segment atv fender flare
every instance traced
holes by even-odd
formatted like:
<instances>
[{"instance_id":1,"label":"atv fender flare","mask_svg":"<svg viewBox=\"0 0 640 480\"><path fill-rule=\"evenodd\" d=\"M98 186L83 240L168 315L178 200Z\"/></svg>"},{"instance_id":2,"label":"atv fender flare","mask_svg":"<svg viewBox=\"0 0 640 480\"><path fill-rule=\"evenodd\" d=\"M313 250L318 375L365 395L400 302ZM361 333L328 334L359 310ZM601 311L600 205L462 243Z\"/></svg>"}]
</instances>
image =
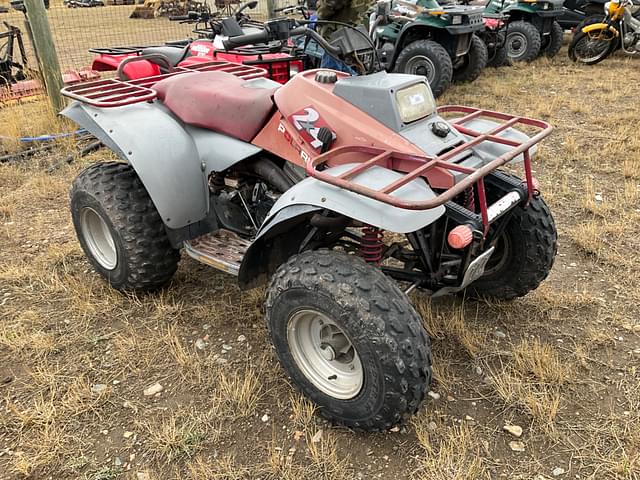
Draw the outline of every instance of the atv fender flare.
<instances>
[{"instance_id":1,"label":"atv fender flare","mask_svg":"<svg viewBox=\"0 0 640 480\"><path fill-rule=\"evenodd\" d=\"M270 211L256 238L247 251L240 266L238 281L241 288L246 289L255 287L267 281L270 275L287 259L298 251L308 231L306 227L311 216L319 211L330 211L363 223L396 233L409 233L420 229L434 222L445 213L445 206L440 206L427 210L408 210L396 207L323 182L314 178L308 177L292 187L279 198ZM379 189L403 176L403 174L381 167L374 167L355 176L352 180L374 189ZM416 178L393 193L401 199L414 201L434 198L435 194L423 178ZM322 172L337 175L351 168L356 164L345 164L327 169Z\"/></svg>"},{"instance_id":2,"label":"atv fender flare","mask_svg":"<svg viewBox=\"0 0 640 480\"><path fill-rule=\"evenodd\" d=\"M160 103L140 103L123 107L98 109L78 102L74 102L61 113L90 132L124 161L132 165L166 226L172 229L178 229L205 219L209 210L209 189L207 183L208 174L212 171L222 171L236 163L261 151L260 148L225 135L183 124Z\"/></svg>"},{"instance_id":3,"label":"atv fender flare","mask_svg":"<svg viewBox=\"0 0 640 480\"><path fill-rule=\"evenodd\" d=\"M396 41L392 59L390 64L389 71L393 70L398 57L403 48L413 41L411 37L422 40L433 39L441 44L436 37L448 35L440 19L434 18L427 21L423 20L416 22L407 22L400 32ZM451 53L444 44L443 46L451 57Z\"/></svg>"}]
</instances>

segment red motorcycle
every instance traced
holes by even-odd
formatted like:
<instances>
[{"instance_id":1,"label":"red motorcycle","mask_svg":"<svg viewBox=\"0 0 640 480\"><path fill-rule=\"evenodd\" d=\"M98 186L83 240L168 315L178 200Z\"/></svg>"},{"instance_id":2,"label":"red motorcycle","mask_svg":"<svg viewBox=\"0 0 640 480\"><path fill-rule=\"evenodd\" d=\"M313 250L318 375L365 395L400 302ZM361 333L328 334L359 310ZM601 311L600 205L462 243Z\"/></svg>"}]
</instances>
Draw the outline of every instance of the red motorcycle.
<instances>
[{"instance_id":1,"label":"red motorcycle","mask_svg":"<svg viewBox=\"0 0 640 480\"><path fill-rule=\"evenodd\" d=\"M177 67L183 67L215 61L223 61L255 66L267 70L269 78L282 84L286 83L292 76L304 69L303 57L299 55L292 55L283 52L285 45L281 42L246 46L230 49L225 48L223 43L226 39L249 34L259 34L264 25L254 22L242 12L247 8L254 9L258 1L252 1L241 6L230 17L220 18L217 14L189 12L189 15L171 17L170 20L196 24L194 31L200 38L196 40L189 39L176 42L169 42L162 46L93 48L89 51L97 54L92 63L92 71L118 71L119 78L123 80L131 80L168 73Z\"/></svg>"}]
</instances>

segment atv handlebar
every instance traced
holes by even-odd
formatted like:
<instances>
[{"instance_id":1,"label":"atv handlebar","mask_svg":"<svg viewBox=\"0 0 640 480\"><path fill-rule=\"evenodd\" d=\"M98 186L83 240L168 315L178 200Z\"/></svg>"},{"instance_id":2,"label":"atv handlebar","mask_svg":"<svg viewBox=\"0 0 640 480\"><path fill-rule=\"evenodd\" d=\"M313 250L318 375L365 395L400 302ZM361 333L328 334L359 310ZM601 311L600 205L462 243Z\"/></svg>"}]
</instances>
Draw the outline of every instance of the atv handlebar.
<instances>
[{"instance_id":1,"label":"atv handlebar","mask_svg":"<svg viewBox=\"0 0 640 480\"><path fill-rule=\"evenodd\" d=\"M177 16L170 16L169 19L171 21L187 21L192 19L190 15L179 15Z\"/></svg>"},{"instance_id":2,"label":"atv handlebar","mask_svg":"<svg viewBox=\"0 0 640 480\"><path fill-rule=\"evenodd\" d=\"M313 38L323 49L333 56L341 56L343 53L341 49L328 43L323 37L313 30L302 26L292 27L294 23L285 19L280 19L265 23L263 31L258 33L242 35L229 38L223 41L224 49L231 49L247 45L259 43L268 43L272 41L282 41L294 36L302 35Z\"/></svg>"}]
</instances>

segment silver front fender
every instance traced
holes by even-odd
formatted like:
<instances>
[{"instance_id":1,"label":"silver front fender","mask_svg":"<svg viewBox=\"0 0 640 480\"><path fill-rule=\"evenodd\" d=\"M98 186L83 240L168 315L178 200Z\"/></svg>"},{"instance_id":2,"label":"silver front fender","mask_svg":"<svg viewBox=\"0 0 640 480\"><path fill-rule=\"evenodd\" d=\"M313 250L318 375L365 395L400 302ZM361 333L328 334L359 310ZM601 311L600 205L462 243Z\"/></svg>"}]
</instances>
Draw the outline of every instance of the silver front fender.
<instances>
[{"instance_id":1,"label":"silver front fender","mask_svg":"<svg viewBox=\"0 0 640 480\"><path fill-rule=\"evenodd\" d=\"M272 208L256 238L247 251L241 264L238 278L241 288L251 288L265 282L278 266L293 254L297 253L302 240L306 234L305 226L309 218L315 213L325 209L372 226L396 233L409 233L420 229L434 222L445 213L445 206L440 206L429 210L415 211L402 209L328 184L313 178L306 178L284 193ZM403 174L381 167L375 167L355 176L352 180L371 188L378 189L400 178ZM432 198L436 195L422 178L417 178L393 193L404 200L420 201ZM327 169L323 172L337 175L353 167L353 163Z\"/></svg>"},{"instance_id":2,"label":"silver front fender","mask_svg":"<svg viewBox=\"0 0 640 480\"><path fill-rule=\"evenodd\" d=\"M261 150L255 146L221 134L183 124L160 103L140 103L123 107L99 109L75 101L61 113L87 130L125 161L132 165L148 192L162 219L169 228L177 229L201 220L207 215L209 208L209 191L207 183L208 174L212 171L221 171Z\"/></svg>"}]
</instances>

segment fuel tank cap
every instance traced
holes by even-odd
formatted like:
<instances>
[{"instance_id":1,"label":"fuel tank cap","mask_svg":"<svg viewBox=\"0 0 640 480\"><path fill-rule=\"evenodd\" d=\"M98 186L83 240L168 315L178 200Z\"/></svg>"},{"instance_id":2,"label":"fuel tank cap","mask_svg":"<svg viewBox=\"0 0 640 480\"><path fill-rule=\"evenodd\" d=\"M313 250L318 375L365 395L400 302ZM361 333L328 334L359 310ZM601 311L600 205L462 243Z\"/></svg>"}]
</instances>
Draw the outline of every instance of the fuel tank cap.
<instances>
[{"instance_id":1,"label":"fuel tank cap","mask_svg":"<svg viewBox=\"0 0 640 480\"><path fill-rule=\"evenodd\" d=\"M315 81L319 83L329 84L330 83L335 83L337 80L337 76L335 72L327 70L319 70L315 75Z\"/></svg>"}]
</instances>

